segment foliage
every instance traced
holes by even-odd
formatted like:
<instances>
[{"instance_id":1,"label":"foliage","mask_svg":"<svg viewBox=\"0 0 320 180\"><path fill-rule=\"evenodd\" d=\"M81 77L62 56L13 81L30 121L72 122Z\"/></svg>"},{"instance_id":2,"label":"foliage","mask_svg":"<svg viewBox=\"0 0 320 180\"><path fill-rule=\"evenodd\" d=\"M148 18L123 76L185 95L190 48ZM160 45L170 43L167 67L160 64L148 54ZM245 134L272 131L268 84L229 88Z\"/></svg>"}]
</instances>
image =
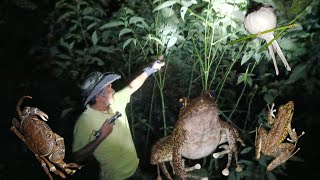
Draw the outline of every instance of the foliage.
<instances>
[{"instance_id":1,"label":"foliage","mask_svg":"<svg viewBox=\"0 0 320 180\"><path fill-rule=\"evenodd\" d=\"M165 55L166 67L141 89L142 93L135 93L129 111L129 116L134 137L143 137L146 141L135 139L137 144L144 144L143 148L137 150L145 152L143 164L149 162L148 153L151 143L158 138L171 132L178 113L177 103L179 98L183 96L193 97L199 95L202 90L211 89L215 90L223 119L230 122L238 128L245 140L249 142L246 148L241 150L240 161L244 168L244 172L238 173L233 169L228 179L239 179L247 177L259 176L268 179L274 179L277 174L285 172L285 165L272 172L265 173L266 164L271 160L264 157L258 161L252 158L254 149L252 141L255 128L258 124L266 122L266 104L279 101L287 95L285 89L294 87L295 83L302 82L320 72L313 64L319 62L315 56L308 57L311 61L305 62L304 57L308 48L318 49L319 45L312 47L310 43L314 41L319 42L319 15L319 2L315 0L303 1L292 0L290 5L287 1L264 1L278 9L278 27L286 27L294 21L298 26L290 29L285 28L274 32L279 35L277 39L292 67L292 72L287 72L281 65L280 69L281 75L276 77L264 42L260 39L254 38L234 42L248 35L243 26L243 20L248 5L246 0L169 0L165 1L157 0L153 2L147 1L125 1L120 8L109 17L106 13L106 8L100 1L66 0L58 0L53 14L56 19L56 28L61 30L59 40L50 48L54 49L55 59L53 63L57 76L68 75L80 82L86 74L94 70L120 72L126 83L134 77L133 75L160 55ZM222 165L217 160L204 158L203 164L210 177L219 177Z\"/></svg>"}]
</instances>

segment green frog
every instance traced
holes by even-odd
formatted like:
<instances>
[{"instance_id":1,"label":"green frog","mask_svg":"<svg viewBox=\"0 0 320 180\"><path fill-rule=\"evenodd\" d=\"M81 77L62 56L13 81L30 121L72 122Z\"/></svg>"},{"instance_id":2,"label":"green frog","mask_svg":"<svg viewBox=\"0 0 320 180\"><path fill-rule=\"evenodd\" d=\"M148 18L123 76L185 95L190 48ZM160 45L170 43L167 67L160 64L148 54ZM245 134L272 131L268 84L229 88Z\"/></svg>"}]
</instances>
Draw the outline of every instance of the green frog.
<instances>
[{"instance_id":1,"label":"green frog","mask_svg":"<svg viewBox=\"0 0 320 180\"><path fill-rule=\"evenodd\" d=\"M290 100L287 104L282 105L278 108L278 112L276 116L273 114L277 111L274 109L274 103L271 108L269 108L268 120L268 124L270 124L271 128L268 132L260 125L256 133L255 143L256 151L256 158L259 159L261 153L265 155L271 156L276 158L267 166L267 170L270 171L274 170L274 169L285 162L297 152L301 148L299 148L294 152L298 140L301 136L305 134L305 132L303 132L298 136L295 130L296 129L292 129L291 124L292 119L294 110L294 102ZM289 133L290 138L287 138L288 142L284 142Z\"/></svg>"},{"instance_id":2,"label":"green frog","mask_svg":"<svg viewBox=\"0 0 320 180\"><path fill-rule=\"evenodd\" d=\"M228 153L228 162L226 168L222 171L222 175L229 176L229 168L231 164L232 157L234 154L237 166L237 170L241 171L241 169L238 163L237 148L237 140L244 146L243 142L239 136L238 131L231 125L219 119L219 109L214 98L209 91L205 91L202 95L193 99L182 99L183 106L180 110L180 114L170 138L168 137L157 142L158 146L156 147L166 147L164 152L161 150L161 156L168 161L172 161L173 169L177 175L184 179L188 177L197 179L202 178L187 173L189 169L185 169L182 157L190 159L198 159L203 158L211 154L221 145L225 150L221 152L212 154L215 158ZM156 156L153 153L160 152L153 149L151 156ZM158 161L159 164L164 161ZM228 145L222 145L226 143Z\"/></svg>"}]
</instances>

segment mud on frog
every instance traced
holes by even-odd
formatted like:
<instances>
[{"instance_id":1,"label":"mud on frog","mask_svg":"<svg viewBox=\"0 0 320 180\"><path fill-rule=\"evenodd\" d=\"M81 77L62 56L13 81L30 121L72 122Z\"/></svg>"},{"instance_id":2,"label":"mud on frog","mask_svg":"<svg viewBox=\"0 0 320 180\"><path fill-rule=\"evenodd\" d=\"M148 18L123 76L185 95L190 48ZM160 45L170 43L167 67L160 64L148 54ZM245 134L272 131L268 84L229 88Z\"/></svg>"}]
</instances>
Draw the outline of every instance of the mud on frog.
<instances>
[{"instance_id":1,"label":"mud on frog","mask_svg":"<svg viewBox=\"0 0 320 180\"><path fill-rule=\"evenodd\" d=\"M162 138L153 146L151 156L151 163L159 164L166 175L167 169L163 169L163 162L172 161L174 172L183 179L188 177L195 178L201 178L187 173L190 169L184 167L182 156L189 159L199 159L207 156L215 151L220 144L224 151L212 154L215 158L228 153L228 162L226 167L222 173L227 176L229 173L229 167L231 164L232 156L234 153L238 171L242 170L241 169L237 161L237 147L236 142L239 141L243 146L244 144L240 138L237 130L233 126L219 119L219 109L209 91L205 91L202 96L192 99L184 99L179 102L183 102L183 106L180 111L179 118L170 137ZM227 145L221 145L227 142ZM160 147L159 151L156 147Z\"/></svg>"},{"instance_id":2,"label":"mud on frog","mask_svg":"<svg viewBox=\"0 0 320 180\"><path fill-rule=\"evenodd\" d=\"M294 110L294 102L290 100L287 104L282 105L278 108L278 112L276 116L273 114L276 110L273 109L274 103L269 111L268 118L268 123L272 126L268 133L261 125L258 129L256 133L255 145L256 149L256 158L259 159L261 153L265 155L271 156L276 158L267 166L267 171L271 171L277 167L282 164L295 154L300 148L299 148L294 152L297 142L300 137L305 134L303 131L299 137L293 128L292 130L291 123L292 119ZM283 142L289 134L291 139L287 138L288 142Z\"/></svg>"}]
</instances>

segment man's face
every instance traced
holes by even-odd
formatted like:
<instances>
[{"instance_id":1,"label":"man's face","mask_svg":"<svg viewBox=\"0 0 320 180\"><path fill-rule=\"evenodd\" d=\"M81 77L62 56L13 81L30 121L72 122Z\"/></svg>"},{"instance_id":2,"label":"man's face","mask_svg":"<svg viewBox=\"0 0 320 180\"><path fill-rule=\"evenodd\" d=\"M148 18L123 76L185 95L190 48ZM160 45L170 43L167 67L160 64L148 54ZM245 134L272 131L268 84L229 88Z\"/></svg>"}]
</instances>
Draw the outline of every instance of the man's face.
<instances>
[{"instance_id":1,"label":"man's face","mask_svg":"<svg viewBox=\"0 0 320 180\"><path fill-rule=\"evenodd\" d=\"M112 104L114 101L114 92L115 92L113 88L112 89L112 84L108 84L110 85L107 85L99 95L102 99L103 97L105 102L106 100L107 105Z\"/></svg>"}]
</instances>

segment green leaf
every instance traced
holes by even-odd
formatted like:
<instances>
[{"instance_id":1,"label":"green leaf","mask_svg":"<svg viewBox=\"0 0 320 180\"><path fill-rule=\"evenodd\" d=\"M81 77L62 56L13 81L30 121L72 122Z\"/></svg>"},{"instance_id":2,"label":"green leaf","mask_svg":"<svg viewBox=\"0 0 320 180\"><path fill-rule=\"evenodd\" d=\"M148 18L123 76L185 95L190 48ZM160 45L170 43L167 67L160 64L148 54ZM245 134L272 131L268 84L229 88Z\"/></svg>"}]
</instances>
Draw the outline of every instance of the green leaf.
<instances>
[{"instance_id":1,"label":"green leaf","mask_svg":"<svg viewBox=\"0 0 320 180\"><path fill-rule=\"evenodd\" d=\"M248 160L244 160L243 159L239 160L239 162L240 164L244 164L248 166L254 164L254 162Z\"/></svg>"},{"instance_id":2,"label":"green leaf","mask_svg":"<svg viewBox=\"0 0 320 180\"><path fill-rule=\"evenodd\" d=\"M177 37L175 36L173 37L171 37L167 44L167 48L169 48L173 46L174 46L174 45L177 41Z\"/></svg>"},{"instance_id":3,"label":"green leaf","mask_svg":"<svg viewBox=\"0 0 320 180\"><path fill-rule=\"evenodd\" d=\"M277 179L275 175L272 173L270 172L265 173L267 174L267 179L270 180L276 180Z\"/></svg>"},{"instance_id":4,"label":"green leaf","mask_svg":"<svg viewBox=\"0 0 320 180\"><path fill-rule=\"evenodd\" d=\"M55 56L61 59L66 59L70 60L71 58L71 57L65 54L59 54Z\"/></svg>"},{"instance_id":5,"label":"green leaf","mask_svg":"<svg viewBox=\"0 0 320 180\"><path fill-rule=\"evenodd\" d=\"M78 55L82 56L86 53L82 50L75 50L75 53Z\"/></svg>"},{"instance_id":6,"label":"green leaf","mask_svg":"<svg viewBox=\"0 0 320 180\"><path fill-rule=\"evenodd\" d=\"M154 4L160 1L161 0L155 0L151 3Z\"/></svg>"},{"instance_id":7,"label":"green leaf","mask_svg":"<svg viewBox=\"0 0 320 180\"><path fill-rule=\"evenodd\" d=\"M293 15L297 15L309 5L311 5L309 4L313 1L311 0L302 0L304 1L298 0L292 0L292 2L290 10L289 11L288 10L289 14Z\"/></svg>"},{"instance_id":8,"label":"green leaf","mask_svg":"<svg viewBox=\"0 0 320 180\"><path fill-rule=\"evenodd\" d=\"M91 37L93 45L96 45L98 40L97 36L97 32L95 31L94 31Z\"/></svg>"},{"instance_id":9,"label":"green leaf","mask_svg":"<svg viewBox=\"0 0 320 180\"><path fill-rule=\"evenodd\" d=\"M144 22L144 18L136 16L134 16L130 18L129 23L130 24L136 24L138 22Z\"/></svg>"},{"instance_id":10,"label":"green leaf","mask_svg":"<svg viewBox=\"0 0 320 180\"><path fill-rule=\"evenodd\" d=\"M180 13L181 17L184 22L184 18L187 11L188 7L184 6L182 8L181 6Z\"/></svg>"},{"instance_id":11,"label":"green leaf","mask_svg":"<svg viewBox=\"0 0 320 180\"><path fill-rule=\"evenodd\" d=\"M236 180L237 178L236 179L236 175L235 171L231 171L228 177L228 180Z\"/></svg>"},{"instance_id":12,"label":"green leaf","mask_svg":"<svg viewBox=\"0 0 320 180\"><path fill-rule=\"evenodd\" d=\"M109 28L120 26L124 25L124 22L120 21L114 21L107 23L100 27L100 30L103 30Z\"/></svg>"},{"instance_id":13,"label":"green leaf","mask_svg":"<svg viewBox=\"0 0 320 180\"><path fill-rule=\"evenodd\" d=\"M66 43L62 37L59 42L60 45L68 49L69 49L69 44L67 42Z\"/></svg>"},{"instance_id":14,"label":"green leaf","mask_svg":"<svg viewBox=\"0 0 320 180\"><path fill-rule=\"evenodd\" d=\"M245 64L252 56L253 55L253 51L248 51L250 52L246 52L243 56L241 61L241 65Z\"/></svg>"},{"instance_id":15,"label":"green leaf","mask_svg":"<svg viewBox=\"0 0 320 180\"><path fill-rule=\"evenodd\" d=\"M92 57L91 60L92 62L96 62L98 66L102 66L106 64L99 58L97 57Z\"/></svg>"},{"instance_id":16,"label":"green leaf","mask_svg":"<svg viewBox=\"0 0 320 180\"><path fill-rule=\"evenodd\" d=\"M98 51L99 53L99 51L107 53L113 53L114 51L108 47L102 46L98 46L94 48L97 50L95 51Z\"/></svg>"},{"instance_id":17,"label":"green leaf","mask_svg":"<svg viewBox=\"0 0 320 180\"><path fill-rule=\"evenodd\" d=\"M177 1L175 0L168 0L170 1L165 1L165 2L157 6L153 11L154 12L164 8L169 7L177 3Z\"/></svg>"},{"instance_id":18,"label":"green leaf","mask_svg":"<svg viewBox=\"0 0 320 180\"><path fill-rule=\"evenodd\" d=\"M242 81L243 83L245 79L245 75L244 74L240 74L242 75L239 75L237 81L237 85L241 83Z\"/></svg>"},{"instance_id":19,"label":"green leaf","mask_svg":"<svg viewBox=\"0 0 320 180\"><path fill-rule=\"evenodd\" d=\"M162 46L164 46L164 45L159 38L155 37L153 37L150 33L148 36L149 41L150 40L154 40L155 41Z\"/></svg>"},{"instance_id":20,"label":"green leaf","mask_svg":"<svg viewBox=\"0 0 320 180\"><path fill-rule=\"evenodd\" d=\"M264 98L264 99L267 104L271 104L273 100L273 96L269 94L265 94L263 98Z\"/></svg>"},{"instance_id":21,"label":"green leaf","mask_svg":"<svg viewBox=\"0 0 320 180\"><path fill-rule=\"evenodd\" d=\"M83 15L88 15L92 13L94 11L92 7L86 7L82 12Z\"/></svg>"},{"instance_id":22,"label":"green leaf","mask_svg":"<svg viewBox=\"0 0 320 180\"><path fill-rule=\"evenodd\" d=\"M252 150L252 147L247 147L243 149L240 153L241 154L245 154Z\"/></svg>"},{"instance_id":23,"label":"green leaf","mask_svg":"<svg viewBox=\"0 0 320 180\"><path fill-rule=\"evenodd\" d=\"M122 35L133 32L132 29L128 28L125 28L121 30L119 34L119 39Z\"/></svg>"},{"instance_id":24,"label":"green leaf","mask_svg":"<svg viewBox=\"0 0 320 180\"><path fill-rule=\"evenodd\" d=\"M97 22L93 22L95 23L91 23L91 24L87 26L86 30L89 30L98 24Z\"/></svg>"},{"instance_id":25,"label":"green leaf","mask_svg":"<svg viewBox=\"0 0 320 180\"><path fill-rule=\"evenodd\" d=\"M133 39L133 42L136 47L137 41L136 39L135 39Z\"/></svg>"},{"instance_id":26,"label":"green leaf","mask_svg":"<svg viewBox=\"0 0 320 180\"><path fill-rule=\"evenodd\" d=\"M291 74L289 78L286 82L286 84L290 84L295 82L301 78L303 78L307 76L307 70L306 72L307 64L300 64L293 69Z\"/></svg>"},{"instance_id":27,"label":"green leaf","mask_svg":"<svg viewBox=\"0 0 320 180\"><path fill-rule=\"evenodd\" d=\"M73 49L75 41L73 41L73 42L69 44L69 48L67 49L72 50Z\"/></svg>"},{"instance_id":28,"label":"green leaf","mask_svg":"<svg viewBox=\"0 0 320 180\"><path fill-rule=\"evenodd\" d=\"M69 4L67 3L66 3L63 1L58 1L55 5L55 9L58 9L63 7Z\"/></svg>"},{"instance_id":29,"label":"green leaf","mask_svg":"<svg viewBox=\"0 0 320 180\"><path fill-rule=\"evenodd\" d=\"M261 54L257 53L256 52L253 56L253 57L257 63L258 61L259 63L259 61L261 58Z\"/></svg>"},{"instance_id":30,"label":"green leaf","mask_svg":"<svg viewBox=\"0 0 320 180\"><path fill-rule=\"evenodd\" d=\"M148 29L148 25L147 27L146 24L136 24L136 27L138 27L142 29Z\"/></svg>"},{"instance_id":31,"label":"green leaf","mask_svg":"<svg viewBox=\"0 0 320 180\"><path fill-rule=\"evenodd\" d=\"M68 12L67 12L62 15L58 18L57 22L59 22L73 15L75 15L75 12L70 11Z\"/></svg>"},{"instance_id":32,"label":"green leaf","mask_svg":"<svg viewBox=\"0 0 320 180\"><path fill-rule=\"evenodd\" d=\"M197 1L195 0L181 0L181 4L182 6L189 7L193 4L197 4Z\"/></svg>"},{"instance_id":33,"label":"green leaf","mask_svg":"<svg viewBox=\"0 0 320 180\"><path fill-rule=\"evenodd\" d=\"M130 38L126 40L123 45L123 49L125 49L125 48L133 39L134 38Z\"/></svg>"}]
</instances>

